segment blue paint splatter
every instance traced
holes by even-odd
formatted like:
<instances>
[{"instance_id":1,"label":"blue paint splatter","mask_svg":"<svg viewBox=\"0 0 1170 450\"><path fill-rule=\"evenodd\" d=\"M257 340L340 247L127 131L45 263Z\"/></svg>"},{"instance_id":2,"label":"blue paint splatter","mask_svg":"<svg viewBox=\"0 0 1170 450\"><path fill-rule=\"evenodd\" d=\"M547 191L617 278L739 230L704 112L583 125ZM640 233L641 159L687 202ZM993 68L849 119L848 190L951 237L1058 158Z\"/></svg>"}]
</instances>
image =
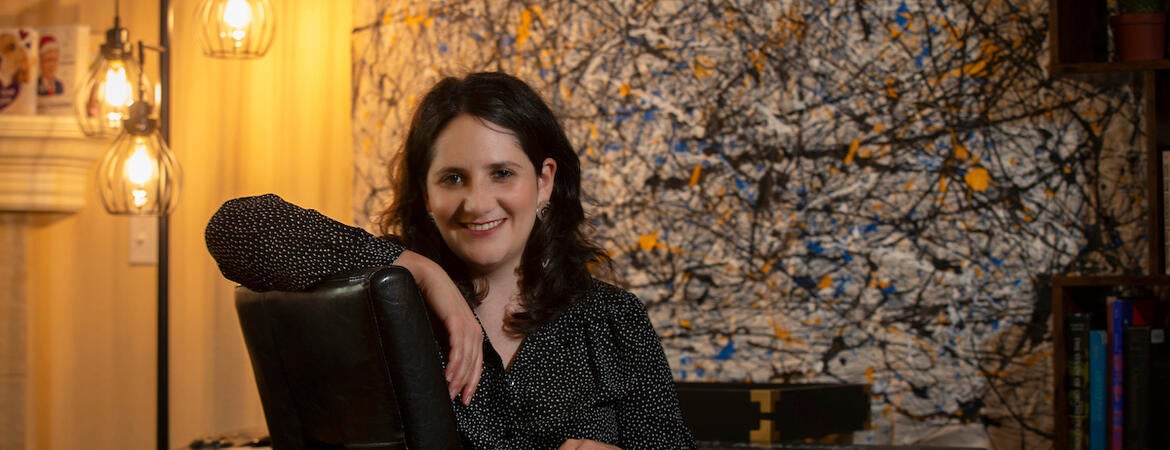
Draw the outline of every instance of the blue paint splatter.
<instances>
[{"instance_id":1,"label":"blue paint splatter","mask_svg":"<svg viewBox=\"0 0 1170 450\"><path fill-rule=\"evenodd\" d=\"M728 340L727 345L722 348L719 353L714 356L713 359L723 361L729 360L733 356L736 351L734 344L734 340Z\"/></svg>"}]
</instances>

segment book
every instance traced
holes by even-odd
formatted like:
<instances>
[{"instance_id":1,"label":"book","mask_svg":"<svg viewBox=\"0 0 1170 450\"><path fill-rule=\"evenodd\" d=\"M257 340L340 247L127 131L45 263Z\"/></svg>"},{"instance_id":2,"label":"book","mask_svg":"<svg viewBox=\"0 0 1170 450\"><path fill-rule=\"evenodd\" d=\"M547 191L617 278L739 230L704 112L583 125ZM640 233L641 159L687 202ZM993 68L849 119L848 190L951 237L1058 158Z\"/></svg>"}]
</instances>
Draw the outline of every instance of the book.
<instances>
[{"instance_id":1,"label":"book","mask_svg":"<svg viewBox=\"0 0 1170 450\"><path fill-rule=\"evenodd\" d=\"M1107 377L1106 334L1105 330L1090 330L1089 335L1089 416L1088 439L1090 450L1105 450L1107 441L1106 412L1107 408L1106 393Z\"/></svg>"},{"instance_id":2,"label":"book","mask_svg":"<svg viewBox=\"0 0 1170 450\"><path fill-rule=\"evenodd\" d=\"M1132 323L1132 303L1129 299L1110 297L1107 301L1107 328L1109 343L1109 361L1110 365L1109 388L1109 448L1113 450L1124 450L1124 375L1125 371L1124 360L1124 329Z\"/></svg>"},{"instance_id":3,"label":"book","mask_svg":"<svg viewBox=\"0 0 1170 450\"><path fill-rule=\"evenodd\" d=\"M37 31L31 28L0 28L0 114L34 114L36 109L36 98L35 83L38 72L37 60L39 39Z\"/></svg>"},{"instance_id":4,"label":"book","mask_svg":"<svg viewBox=\"0 0 1170 450\"><path fill-rule=\"evenodd\" d=\"M1145 449L1149 448L1148 426L1149 404L1148 394L1150 386L1149 373L1150 363L1149 358L1151 333L1149 326L1129 326L1124 329L1124 345L1125 375L1124 384L1125 398L1124 441L1126 449Z\"/></svg>"},{"instance_id":5,"label":"book","mask_svg":"<svg viewBox=\"0 0 1170 450\"><path fill-rule=\"evenodd\" d=\"M1170 449L1170 383L1166 382L1170 379L1170 346L1167 342L1166 335L1167 326L1164 319L1163 323L1151 327L1150 350L1150 391L1149 432L1150 448Z\"/></svg>"},{"instance_id":6,"label":"book","mask_svg":"<svg viewBox=\"0 0 1170 450\"><path fill-rule=\"evenodd\" d=\"M38 27L39 37L39 75L37 79L37 98L36 113L43 115L73 115L72 103L76 90L85 77L89 56L89 41L90 27L85 25Z\"/></svg>"},{"instance_id":7,"label":"book","mask_svg":"<svg viewBox=\"0 0 1170 450\"><path fill-rule=\"evenodd\" d=\"M1170 409L1165 405L1170 405L1170 386L1163 380L1170 380L1170 350L1167 346L1165 333L1170 323L1170 303L1163 301L1134 301L1133 308L1133 327L1149 327L1148 349L1142 355L1147 365L1145 375L1147 390L1134 392L1145 400L1142 428L1136 438L1145 442L1144 448L1159 449L1170 448ZM1138 411L1134 411L1135 415L1140 413L1141 406Z\"/></svg>"},{"instance_id":8,"label":"book","mask_svg":"<svg viewBox=\"0 0 1170 450\"><path fill-rule=\"evenodd\" d=\"M1071 313L1066 318L1066 323L1068 342L1067 355L1066 395L1068 411L1069 449L1080 450L1087 448L1088 408L1088 371L1089 329L1091 325L1090 315L1086 313Z\"/></svg>"}]
</instances>

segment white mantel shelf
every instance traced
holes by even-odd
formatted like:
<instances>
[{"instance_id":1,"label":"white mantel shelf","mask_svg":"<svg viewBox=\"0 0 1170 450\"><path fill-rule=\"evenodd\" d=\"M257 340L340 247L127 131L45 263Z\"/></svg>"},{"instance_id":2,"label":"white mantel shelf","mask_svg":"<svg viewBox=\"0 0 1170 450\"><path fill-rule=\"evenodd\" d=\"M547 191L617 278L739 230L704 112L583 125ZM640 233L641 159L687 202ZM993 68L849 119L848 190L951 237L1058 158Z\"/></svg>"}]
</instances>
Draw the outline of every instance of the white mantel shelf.
<instances>
[{"instance_id":1,"label":"white mantel shelf","mask_svg":"<svg viewBox=\"0 0 1170 450\"><path fill-rule=\"evenodd\" d=\"M0 212L77 212L84 204L89 169L110 143L110 139L86 138L73 116L5 115L0 115Z\"/></svg>"}]
</instances>

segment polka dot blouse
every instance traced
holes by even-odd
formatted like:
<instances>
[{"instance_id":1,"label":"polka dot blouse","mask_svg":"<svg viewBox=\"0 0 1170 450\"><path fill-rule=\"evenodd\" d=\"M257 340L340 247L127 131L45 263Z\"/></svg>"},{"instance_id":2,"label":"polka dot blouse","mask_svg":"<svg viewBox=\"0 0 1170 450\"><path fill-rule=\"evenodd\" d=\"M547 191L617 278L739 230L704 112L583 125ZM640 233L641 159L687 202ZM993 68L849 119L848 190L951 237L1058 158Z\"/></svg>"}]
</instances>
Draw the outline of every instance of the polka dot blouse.
<instances>
[{"instance_id":1,"label":"polka dot blouse","mask_svg":"<svg viewBox=\"0 0 1170 450\"><path fill-rule=\"evenodd\" d=\"M681 417L675 388L662 347L640 300L620 288L595 280L582 300L554 320L526 336L509 368L485 338L483 375L470 406L452 402L466 449L556 449L567 439L590 439L626 449L693 449L696 445ZM404 250L388 240L375 237L361 229L340 224L315 211L299 208L271 194L228 201L217 211L206 228L206 245L226 278L256 290L301 290L334 273L390 263Z\"/></svg>"}]
</instances>

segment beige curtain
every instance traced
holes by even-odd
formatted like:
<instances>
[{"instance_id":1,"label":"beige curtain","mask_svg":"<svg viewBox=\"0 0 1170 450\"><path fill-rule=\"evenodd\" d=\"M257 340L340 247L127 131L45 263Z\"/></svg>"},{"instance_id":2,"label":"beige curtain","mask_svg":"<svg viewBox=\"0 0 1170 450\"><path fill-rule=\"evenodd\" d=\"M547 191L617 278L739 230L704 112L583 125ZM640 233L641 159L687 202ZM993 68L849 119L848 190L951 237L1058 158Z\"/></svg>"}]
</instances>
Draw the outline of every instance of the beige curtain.
<instances>
[{"instance_id":1,"label":"beige curtain","mask_svg":"<svg viewBox=\"0 0 1170 450\"><path fill-rule=\"evenodd\" d=\"M173 0L171 123L171 144L184 169L184 188L178 209L171 219L170 260L171 448L181 447L194 438L234 430L264 430L263 418L232 302L232 284L221 277L203 244L203 227L217 206L229 198L271 192L344 221L351 221L352 163L350 112L350 56L351 2L273 0L278 20L276 41L265 59L249 61L214 60L202 56L197 38L196 0ZM37 216L29 220L27 238L28 348L27 449L101 449L154 448L156 267L128 265L128 219L105 214L94 191L89 193L85 209L74 215ZM31 26L85 22L93 28L95 49L113 18L113 0L63 1L50 5L34 0L16 0L17 5L4 7L4 20ZM157 43L157 4L122 1L123 22L135 38Z\"/></svg>"}]
</instances>

